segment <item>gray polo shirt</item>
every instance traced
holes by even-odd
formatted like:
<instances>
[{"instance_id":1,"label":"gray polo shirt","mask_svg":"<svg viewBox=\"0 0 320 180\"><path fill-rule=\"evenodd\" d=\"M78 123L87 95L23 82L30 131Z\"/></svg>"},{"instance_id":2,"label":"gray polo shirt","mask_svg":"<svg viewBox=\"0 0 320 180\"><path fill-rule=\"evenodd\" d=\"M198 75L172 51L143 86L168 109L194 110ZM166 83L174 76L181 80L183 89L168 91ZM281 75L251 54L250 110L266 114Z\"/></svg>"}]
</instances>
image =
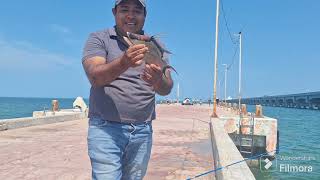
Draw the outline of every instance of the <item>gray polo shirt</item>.
<instances>
[{"instance_id":1,"label":"gray polo shirt","mask_svg":"<svg viewBox=\"0 0 320 180\"><path fill-rule=\"evenodd\" d=\"M101 118L105 120L114 121L124 123L137 123L154 120L156 116L155 111L155 93L150 85L141 79L140 76L143 73L144 65L133 68L130 68L122 74L111 83L107 84L103 87L91 87L89 105L89 118ZM127 47L122 41L120 41L114 28L110 28L102 31L91 33L86 43L84 48L82 61L95 56L100 56L106 58L108 63L122 56ZM167 61L167 55L165 55L166 59Z\"/></svg>"}]
</instances>

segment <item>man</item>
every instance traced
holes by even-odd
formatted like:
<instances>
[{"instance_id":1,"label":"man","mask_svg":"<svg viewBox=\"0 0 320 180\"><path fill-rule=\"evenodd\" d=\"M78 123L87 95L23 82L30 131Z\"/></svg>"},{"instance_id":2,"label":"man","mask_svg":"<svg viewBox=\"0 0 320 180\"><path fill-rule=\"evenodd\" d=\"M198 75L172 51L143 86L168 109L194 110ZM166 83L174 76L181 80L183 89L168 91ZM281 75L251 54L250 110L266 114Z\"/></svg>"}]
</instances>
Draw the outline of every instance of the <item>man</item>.
<instances>
[{"instance_id":1,"label":"man","mask_svg":"<svg viewBox=\"0 0 320 180\"><path fill-rule=\"evenodd\" d=\"M82 61L85 71L92 86L90 92L89 115L88 146L88 153L91 161L92 169L92 178L101 180L132 179L142 179L145 175L151 151L152 141L152 125L151 121L155 119L155 93L162 95L166 95L170 93L173 83L169 72L166 72L166 76L162 76L161 68L155 64L145 65L143 59L148 50L146 46L141 44L139 45L128 46L123 39L127 32L140 34L144 34L143 28L147 12L145 0L115 0L115 6L112 11L115 18L116 26L112 28L90 34L85 46ZM164 54L164 58L167 59L167 54Z\"/></svg>"}]
</instances>

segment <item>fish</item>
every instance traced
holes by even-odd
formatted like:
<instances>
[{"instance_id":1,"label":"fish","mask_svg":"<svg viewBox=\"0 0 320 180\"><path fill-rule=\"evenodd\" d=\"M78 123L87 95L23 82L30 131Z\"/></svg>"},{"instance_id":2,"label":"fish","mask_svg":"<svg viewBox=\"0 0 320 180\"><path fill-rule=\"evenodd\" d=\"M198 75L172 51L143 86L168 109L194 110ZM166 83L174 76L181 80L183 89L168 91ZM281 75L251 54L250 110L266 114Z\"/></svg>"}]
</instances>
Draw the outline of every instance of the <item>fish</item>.
<instances>
[{"instance_id":1,"label":"fish","mask_svg":"<svg viewBox=\"0 0 320 180\"><path fill-rule=\"evenodd\" d=\"M155 36L150 36L137 34L129 32L127 32L127 36L122 38L130 45L143 44L147 46L148 50L143 59L144 60L146 64L153 64L157 65L161 67L162 74L166 77L165 73L167 69L171 69L172 70L176 73L178 74L174 67L170 66L164 59L163 57L164 53L172 54L172 53L164 48L159 44L155 38Z\"/></svg>"}]
</instances>

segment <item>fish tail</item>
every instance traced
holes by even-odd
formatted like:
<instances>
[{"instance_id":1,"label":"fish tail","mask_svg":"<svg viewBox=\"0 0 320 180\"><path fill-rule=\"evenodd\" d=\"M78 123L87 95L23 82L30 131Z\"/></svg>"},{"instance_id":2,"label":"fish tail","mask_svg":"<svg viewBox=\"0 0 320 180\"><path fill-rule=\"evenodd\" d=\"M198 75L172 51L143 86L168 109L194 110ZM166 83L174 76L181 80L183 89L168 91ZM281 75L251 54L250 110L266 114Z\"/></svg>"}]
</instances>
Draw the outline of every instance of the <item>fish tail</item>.
<instances>
[{"instance_id":1,"label":"fish tail","mask_svg":"<svg viewBox=\"0 0 320 180\"><path fill-rule=\"evenodd\" d=\"M162 72L165 77L166 77L166 74L165 73L167 69L172 69L178 76L177 70L176 72L175 68L171 67L173 66L167 65L163 67Z\"/></svg>"},{"instance_id":2,"label":"fish tail","mask_svg":"<svg viewBox=\"0 0 320 180\"><path fill-rule=\"evenodd\" d=\"M169 54L173 54L171 52L165 49L158 43L154 37L153 35L150 39L150 41L154 43L161 52L162 56L164 52L168 53Z\"/></svg>"},{"instance_id":3,"label":"fish tail","mask_svg":"<svg viewBox=\"0 0 320 180\"><path fill-rule=\"evenodd\" d=\"M162 49L163 51L169 54L171 54L173 53L168 50L163 48Z\"/></svg>"}]
</instances>

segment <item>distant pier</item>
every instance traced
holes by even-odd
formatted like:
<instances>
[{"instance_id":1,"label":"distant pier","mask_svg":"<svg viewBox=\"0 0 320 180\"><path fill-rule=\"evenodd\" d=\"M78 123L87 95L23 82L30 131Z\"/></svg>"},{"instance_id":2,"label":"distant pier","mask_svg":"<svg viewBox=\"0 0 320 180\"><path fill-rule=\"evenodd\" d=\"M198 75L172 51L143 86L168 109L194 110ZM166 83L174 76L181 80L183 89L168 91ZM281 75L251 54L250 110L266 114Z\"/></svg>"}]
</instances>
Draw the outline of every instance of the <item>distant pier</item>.
<instances>
[{"instance_id":1,"label":"distant pier","mask_svg":"<svg viewBox=\"0 0 320 180\"><path fill-rule=\"evenodd\" d=\"M296 94L282 95L272 96L268 96L249 98L245 98L241 99L241 103L251 105L258 105L280 107L294 108L309 109L320 110L320 91L318 92L312 92ZM231 100L227 100L228 103L238 103L238 99L233 99Z\"/></svg>"}]
</instances>

